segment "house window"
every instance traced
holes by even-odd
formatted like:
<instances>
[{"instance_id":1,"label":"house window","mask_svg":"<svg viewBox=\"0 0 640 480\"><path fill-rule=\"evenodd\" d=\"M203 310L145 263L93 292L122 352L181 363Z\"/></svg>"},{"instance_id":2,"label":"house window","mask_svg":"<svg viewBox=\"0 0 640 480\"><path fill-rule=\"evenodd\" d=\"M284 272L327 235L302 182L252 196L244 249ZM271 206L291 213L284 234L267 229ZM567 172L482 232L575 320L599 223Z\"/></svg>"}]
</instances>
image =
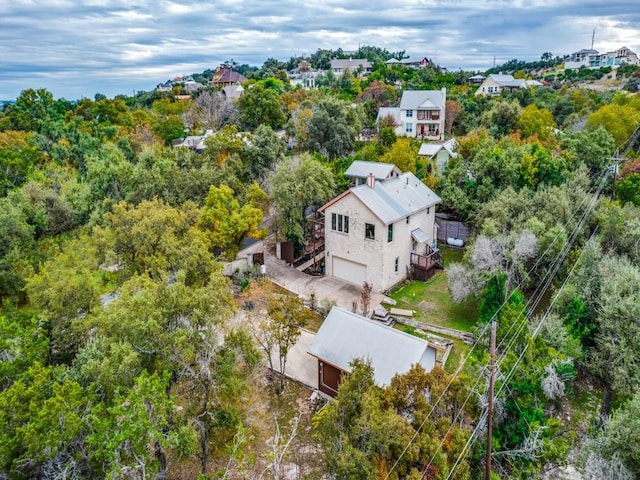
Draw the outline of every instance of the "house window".
<instances>
[{"instance_id":1,"label":"house window","mask_svg":"<svg viewBox=\"0 0 640 480\"><path fill-rule=\"evenodd\" d=\"M375 225L367 223L365 223L365 238L368 239L375 239Z\"/></svg>"},{"instance_id":2,"label":"house window","mask_svg":"<svg viewBox=\"0 0 640 480\"><path fill-rule=\"evenodd\" d=\"M392 242L393 240L393 224L389 224L388 227L388 242Z\"/></svg>"},{"instance_id":3,"label":"house window","mask_svg":"<svg viewBox=\"0 0 640 480\"><path fill-rule=\"evenodd\" d=\"M410 222L410 216L407 216L406 219L406 224L408 225Z\"/></svg>"},{"instance_id":4,"label":"house window","mask_svg":"<svg viewBox=\"0 0 640 480\"><path fill-rule=\"evenodd\" d=\"M413 127L412 123L406 123L405 126L405 132L407 133L411 133L413 131Z\"/></svg>"},{"instance_id":5,"label":"house window","mask_svg":"<svg viewBox=\"0 0 640 480\"><path fill-rule=\"evenodd\" d=\"M430 213L430 207L427 207L426 212L428 216Z\"/></svg>"},{"instance_id":6,"label":"house window","mask_svg":"<svg viewBox=\"0 0 640 480\"><path fill-rule=\"evenodd\" d=\"M411 118L409 117L413 117L413 110L407 110L406 113L406 117Z\"/></svg>"},{"instance_id":7,"label":"house window","mask_svg":"<svg viewBox=\"0 0 640 480\"><path fill-rule=\"evenodd\" d=\"M395 260L394 269L395 273L398 273L399 271L399 257L396 257Z\"/></svg>"},{"instance_id":8,"label":"house window","mask_svg":"<svg viewBox=\"0 0 640 480\"><path fill-rule=\"evenodd\" d=\"M346 215L332 213L331 220L331 230L345 233L349 233L349 217Z\"/></svg>"}]
</instances>

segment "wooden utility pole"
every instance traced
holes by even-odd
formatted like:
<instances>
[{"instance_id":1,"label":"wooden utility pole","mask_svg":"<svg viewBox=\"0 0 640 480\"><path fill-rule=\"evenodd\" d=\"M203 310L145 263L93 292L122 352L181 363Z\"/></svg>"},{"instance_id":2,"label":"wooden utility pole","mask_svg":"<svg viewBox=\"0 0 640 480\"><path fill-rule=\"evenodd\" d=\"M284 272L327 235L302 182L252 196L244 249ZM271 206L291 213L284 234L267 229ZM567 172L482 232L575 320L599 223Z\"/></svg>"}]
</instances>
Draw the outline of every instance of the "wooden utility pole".
<instances>
[{"instance_id":1,"label":"wooden utility pole","mask_svg":"<svg viewBox=\"0 0 640 480\"><path fill-rule=\"evenodd\" d=\"M619 168L619 164L626 160L626 158L620 156L619 150L616 150L615 157L610 157L609 160L613 160L615 162L613 168L613 180L611 198L613 201L615 198L616 180Z\"/></svg>"},{"instance_id":2,"label":"wooden utility pole","mask_svg":"<svg viewBox=\"0 0 640 480\"><path fill-rule=\"evenodd\" d=\"M488 394L487 425L487 440L485 466L486 467L485 476L485 480L490 480L491 476L491 464L492 442L493 403L495 374L496 348L496 335L497 323L492 320L491 331L490 362L490 370Z\"/></svg>"},{"instance_id":3,"label":"wooden utility pole","mask_svg":"<svg viewBox=\"0 0 640 480\"><path fill-rule=\"evenodd\" d=\"M591 50L593 50L595 35L595 29L594 27L592 34Z\"/></svg>"}]
</instances>

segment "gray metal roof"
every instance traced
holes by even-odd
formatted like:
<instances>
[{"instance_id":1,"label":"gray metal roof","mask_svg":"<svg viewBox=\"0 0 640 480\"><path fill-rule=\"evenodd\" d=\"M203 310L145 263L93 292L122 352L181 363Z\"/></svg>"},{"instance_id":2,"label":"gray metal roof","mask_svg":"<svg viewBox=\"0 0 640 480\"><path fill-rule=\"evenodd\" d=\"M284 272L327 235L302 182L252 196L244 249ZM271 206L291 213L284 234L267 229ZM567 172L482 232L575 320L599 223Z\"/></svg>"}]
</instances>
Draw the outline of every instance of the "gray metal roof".
<instances>
[{"instance_id":1,"label":"gray metal roof","mask_svg":"<svg viewBox=\"0 0 640 480\"><path fill-rule=\"evenodd\" d=\"M380 181L376 180L374 189L365 184L350 188L351 192L379 218L384 224L389 224L407 216L412 215L429 207L441 202L440 198L411 172L405 172L399 176Z\"/></svg>"},{"instance_id":2,"label":"gray metal roof","mask_svg":"<svg viewBox=\"0 0 640 480\"><path fill-rule=\"evenodd\" d=\"M374 379L379 386L389 385L394 375L407 372L414 364L419 363L429 372L435 365L435 350L429 347L427 341L368 319L344 309L334 306L320 328L308 350L310 354L345 371L350 371L350 364L354 359L359 358L370 361L374 371Z\"/></svg>"},{"instance_id":3,"label":"gray metal roof","mask_svg":"<svg viewBox=\"0 0 640 480\"><path fill-rule=\"evenodd\" d=\"M384 179L391 175L397 168L394 164L364 161L354 161L345 172L345 176L365 178L370 174L374 175L376 179ZM401 173L399 169L397 173Z\"/></svg>"},{"instance_id":4,"label":"gray metal roof","mask_svg":"<svg viewBox=\"0 0 640 480\"><path fill-rule=\"evenodd\" d=\"M372 68L372 64L366 59L354 59L350 58L348 59L332 59L330 63L332 69L341 68L348 68L353 70L361 66L366 69Z\"/></svg>"},{"instance_id":5,"label":"gray metal roof","mask_svg":"<svg viewBox=\"0 0 640 480\"><path fill-rule=\"evenodd\" d=\"M526 83L524 79L514 79L513 75L499 74L492 74L488 76L494 81L502 86L511 87L516 87L520 88L525 87Z\"/></svg>"},{"instance_id":6,"label":"gray metal roof","mask_svg":"<svg viewBox=\"0 0 640 480\"><path fill-rule=\"evenodd\" d=\"M420 107L427 108L436 108L443 109L446 99L446 90L409 90L403 92L402 98L400 104L400 110L415 109Z\"/></svg>"},{"instance_id":7,"label":"gray metal roof","mask_svg":"<svg viewBox=\"0 0 640 480\"><path fill-rule=\"evenodd\" d=\"M418 154L422 156L427 156L432 157L438 153L441 149L445 149L453 157L457 156L454 150L457 146L457 142L453 137L445 142L423 143L420 148Z\"/></svg>"},{"instance_id":8,"label":"gray metal roof","mask_svg":"<svg viewBox=\"0 0 640 480\"><path fill-rule=\"evenodd\" d=\"M392 117L396 125L401 125L401 109L398 107L380 107L379 111L377 116L376 123L378 123L383 119L388 116Z\"/></svg>"},{"instance_id":9,"label":"gray metal roof","mask_svg":"<svg viewBox=\"0 0 640 480\"><path fill-rule=\"evenodd\" d=\"M420 228L417 228L411 231L411 235L416 241L420 243L424 243L428 242L429 238L427 234Z\"/></svg>"}]
</instances>

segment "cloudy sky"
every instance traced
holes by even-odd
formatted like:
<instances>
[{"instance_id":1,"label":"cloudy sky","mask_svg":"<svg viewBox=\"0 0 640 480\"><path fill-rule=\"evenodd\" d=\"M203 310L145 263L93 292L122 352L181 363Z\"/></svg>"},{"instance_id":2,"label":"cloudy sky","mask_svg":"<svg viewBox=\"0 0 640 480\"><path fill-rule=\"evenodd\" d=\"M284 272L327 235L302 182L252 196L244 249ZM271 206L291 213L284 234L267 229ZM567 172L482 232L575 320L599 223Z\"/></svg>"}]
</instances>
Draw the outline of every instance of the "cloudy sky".
<instances>
[{"instance_id":1,"label":"cloudy sky","mask_svg":"<svg viewBox=\"0 0 640 480\"><path fill-rule=\"evenodd\" d=\"M360 45L375 45L393 51L404 50L413 58L429 57L446 68L482 70L511 59L536 60L546 51L559 55L590 47L592 30L596 29L594 48L605 52L625 45L638 53L640 49L640 4L635 0L369 0L207 0L0 0L0 99L14 99L24 88L46 88L56 96L71 99L92 97L98 92L111 96L153 89L157 83L176 76L202 71L230 59L259 66L269 57L286 60L292 56L310 54L320 48L354 50Z\"/></svg>"}]
</instances>

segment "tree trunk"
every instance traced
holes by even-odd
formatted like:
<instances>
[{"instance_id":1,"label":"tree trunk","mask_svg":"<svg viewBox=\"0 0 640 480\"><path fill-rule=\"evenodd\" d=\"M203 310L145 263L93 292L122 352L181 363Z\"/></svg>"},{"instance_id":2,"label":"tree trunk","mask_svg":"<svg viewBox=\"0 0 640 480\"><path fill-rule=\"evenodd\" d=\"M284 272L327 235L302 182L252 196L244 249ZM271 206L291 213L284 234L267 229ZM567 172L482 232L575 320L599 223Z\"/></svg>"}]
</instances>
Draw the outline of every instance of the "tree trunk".
<instances>
[{"instance_id":1,"label":"tree trunk","mask_svg":"<svg viewBox=\"0 0 640 480\"><path fill-rule=\"evenodd\" d=\"M603 396L600 415L600 426L603 427L607 421L610 415L612 399L613 395L613 389L612 385L608 382L604 382Z\"/></svg>"},{"instance_id":2,"label":"tree trunk","mask_svg":"<svg viewBox=\"0 0 640 480\"><path fill-rule=\"evenodd\" d=\"M167 480L167 464L166 457L163 450L161 445L160 445L159 441L156 441L155 448L155 455L160 464L159 471L157 476L158 480Z\"/></svg>"}]
</instances>

